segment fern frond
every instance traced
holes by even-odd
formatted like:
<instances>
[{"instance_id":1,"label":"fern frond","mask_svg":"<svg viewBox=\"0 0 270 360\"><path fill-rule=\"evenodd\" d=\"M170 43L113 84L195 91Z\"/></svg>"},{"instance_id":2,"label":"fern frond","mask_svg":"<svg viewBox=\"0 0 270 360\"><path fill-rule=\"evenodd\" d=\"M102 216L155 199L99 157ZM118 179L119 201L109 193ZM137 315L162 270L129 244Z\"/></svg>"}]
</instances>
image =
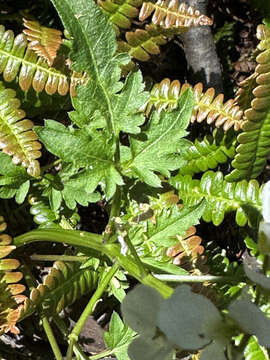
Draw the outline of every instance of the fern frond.
<instances>
[{"instance_id":1,"label":"fern frond","mask_svg":"<svg viewBox=\"0 0 270 360\"><path fill-rule=\"evenodd\" d=\"M179 27L185 26L186 27L202 25L212 25L213 21L206 16L201 14L198 10L195 10L193 6L188 6L184 3L179 3L179 0L158 0L156 3L152 2L144 2L139 14L140 21L143 21L147 18L154 12L152 17L152 21L154 24L164 26L165 28L169 28L174 26Z\"/></svg>"},{"instance_id":2,"label":"fern frond","mask_svg":"<svg viewBox=\"0 0 270 360\"><path fill-rule=\"evenodd\" d=\"M243 111L248 109L250 106L251 102L254 98L253 91L256 86L256 78L258 75L256 72L254 73L239 84L239 88L235 96L235 101Z\"/></svg>"},{"instance_id":3,"label":"fern frond","mask_svg":"<svg viewBox=\"0 0 270 360\"><path fill-rule=\"evenodd\" d=\"M31 49L27 48L28 42L26 36L22 33L18 35L14 38L14 33L10 30L5 31L5 27L0 24L0 74L3 74L4 81L11 82L18 76L19 84L23 91L27 91L32 86L37 93L45 90L47 94L51 95L57 92L61 95L67 95L69 88L72 96L74 93L74 79L76 79L76 74L73 80L73 84L70 89L70 76L63 72L52 67L49 67L46 60L40 57ZM81 76L76 82L82 82Z\"/></svg>"},{"instance_id":4,"label":"fern frond","mask_svg":"<svg viewBox=\"0 0 270 360\"><path fill-rule=\"evenodd\" d=\"M206 206L202 218L207 222L211 221L217 226L222 223L226 212L236 211L236 222L239 226L243 226L248 222L248 217L246 213L243 209L243 206L249 205L259 210L261 209L260 190L257 180L250 180L248 183L246 180L236 183L230 183L223 179L223 174L219 172L208 171L202 176L201 180L194 179L189 175L184 176L180 174L170 180L170 184L178 190L178 194L184 205L191 206L198 204L204 199L206 200Z\"/></svg>"},{"instance_id":5,"label":"fern frond","mask_svg":"<svg viewBox=\"0 0 270 360\"><path fill-rule=\"evenodd\" d=\"M127 29L131 27L131 20L137 17L139 12L138 8L143 4L143 0L98 0L98 4L104 12L109 16L109 20L114 24L117 33L120 32L118 28Z\"/></svg>"},{"instance_id":6,"label":"fern frond","mask_svg":"<svg viewBox=\"0 0 270 360\"><path fill-rule=\"evenodd\" d=\"M232 137L229 133L220 133L215 131L212 135L206 135L202 141L196 139L194 143L190 143L185 146L181 149L181 153L182 157L185 162L179 169L179 173L182 175L188 174L192 176L196 173L208 171L206 170L211 169L217 168L218 164L226 163L228 160L228 158L233 158L235 154L235 146L236 139Z\"/></svg>"},{"instance_id":7,"label":"fern frond","mask_svg":"<svg viewBox=\"0 0 270 360\"><path fill-rule=\"evenodd\" d=\"M96 287L98 279L98 274L91 266L84 268L80 268L82 264L72 263L71 262L65 263L57 260L53 265L48 274L44 279L42 284L38 285L38 287L32 290L30 294L30 301L26 302L25 306L21 311L21 318L31 313L39 307L48 315L60 312L67 306L73 303L82 296L92 291Z\"/></svg>"},{"instance_id":8,"label":"fern frond","mask_svg":"<svg viewBox=\"0 0 270 360\"><path fill-rule=\"evenodd\" d=\"M10 254L16 247L12 245L12 238L8 235L3 233L6 229L6 224L3 217L0 215L0 334L4 332L10 332L18 335L19 329L15 326L19 318L20 310L24 305L22 304L26 301L26 297L22 293L25 289L24 285L18 283L22 278L22 273L12 271L18 268L20 264L18 260L9 258L3 259Z\"/></svg>"},{"instance_id":9,"label":"fern frond","mask_svg":"<svg viewBox=\"0 0 270 360\"><path fill-rule=\"evenodd\" d=\"M192 88L188 83L181 85L178 80L171 81L167 78L162 80L159 84L155 84L151 91L149 100L146 107L146 114L149 114L154 105L158 112L165 108L172 109L176 107L180 96L187 88L191 88L193 90L195 101L194 108L192 113L191 122L195 121L200 122L206 120L208 124L215 123L216 128L217 127L223 126L224 131L228 130L233 126L236 131L240 129L243 122L243 112L239 107L232 99L227 101L226 103L223 103L224 95L220 94L215 97L215 92L214 88L209 88L204 94L202 82L197 84Z\"/></svg>"},{"instance_id":10,"label":"fern frond","mask_svg":"<svg viewBox=\"0 0 270 360\"><path fill-rule=\"evenodd\" d=\"M5 88L2 82L0 82L0 148L4 152L13 157L13 163L22 165L27 168L28 174L35 177L39 176L40 172L39 162L35 160L41 156L40 147L41 149L41 145L37 140L37 134L32 130L33 124L30 120L24 119L25 113L20 108L20 101L15 97L16 95L15 91L11 89Z\"/></svg>"},{"instance_id":11,"label":"fern frond","mask_svg":"<svg viewBox=\"0 0 270 360\"><path fill-rule=\"evenodd\" d=\"M44 58L47 62L49 66L52 66L55 58L56 58L57 52L61 44L62 40L61 35L62 37L62 32L58 30L45 27L40 25L38 21L32 21L25 19L23 19L24 26L27 28L22 31L26 36L28 41L30 42L28 46L29 48L34 50L38 56Z\"/></svg>"},{"instance_id":12,"label":"fern frond","mask_svg":"<svg viewBox=\"0 0 270 360\"><path fill-rule=\"evenodd\" d=\"M127 42L123 41L118 41L118 52L127 52L131 56L136 59L142 61L147 61L150 59L150 55L155 55L160 53L159 45L163 45L167 43L166 37L160 33L157 29L152 26L146 26L145 30L137 29L133 32L126 32L126 38Z\"/></svg>"},{"instance_id":13,"label":"fern frond","mask_svg":"<svg viewBox=\"0 0 270 360\"><path fill-rule=\"evenodd\" d=\"M204 248L201 244L202 240L198 235L194 235L196 234L196 229L193 225L186 231L185 235L181 236L177 236L178 243L172 247L168 248L166 253L169 257L173 258L173 263L176 265L180 265L183 260L184 256L185 257L191 258L192 262L194 260L200 255L204 252Z\"/></svg>"},{"instance_id":14,"label":"fern frond","mask_svg":"<svg viewBox=\"0 0 270 360\"><path fill-rule=\"evenodd\" d=\"M239 144L236 150L237 154L232 164L235 169L226 177L226 181L238 181L242 179L247 179L256 178L262 171L266 163L267 157L270 152L270 98L269 94L270 86L270 29L263 25L259 25L257 29L257 36L260 41L257 48L262 52L255 58L258 64L255 69L256 77L256 86L253 91L254 98L251 102L251 107L245 111L246 120L242 127L243 132L237 138Z\"/></svg>"}]
</instances>

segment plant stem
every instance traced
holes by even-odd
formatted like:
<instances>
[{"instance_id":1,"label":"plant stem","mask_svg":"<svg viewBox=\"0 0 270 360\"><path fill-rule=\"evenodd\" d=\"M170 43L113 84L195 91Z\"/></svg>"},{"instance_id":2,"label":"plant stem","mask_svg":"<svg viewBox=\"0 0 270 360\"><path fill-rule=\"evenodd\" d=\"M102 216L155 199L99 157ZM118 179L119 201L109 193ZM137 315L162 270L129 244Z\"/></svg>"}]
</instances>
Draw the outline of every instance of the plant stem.
<instances>
[{"instance_id":1,"label":"plant stem","mask_svg":"<svg viewBox=\"0 0 270 360\"><path fill-rule=\"evenodd\" d=\"M56 360L63 360L63 358L57 343L56 341L50 325L49 322L45 316L43 318L42 316L42 321L43 327L48 339L54 354Z\"/></svg>"},{"instance_id":2,"label":"plant stem","mask_svg":"<svg viewBox=\"0 0 270 360\"><path fill-rule=\"evenodd\" d=\"M86 256L77 256L59 255L46 255L34 254L30 256L30 259L34 261L62 261L69 262L67 261L78 262L84 262L88 260L90 258Z\"/></svg>"},{"instance_id":3,"label":"plant stem","mask_svg":"<svg viewBox=\"0 0 270 360\"><path fill-rule=\"evenodd\" d=\"M204 275L199 276L187 275L182 275L162 274L153 274L154 277L158 279L163 281L174 282L184 282L199 283L208 281L211 282L239 282L244 281L244 278L238 278L226 276L222 276Z\"/></svg>"},{"instance_id":4,"label":"plant stem","mask_svg":"<svg viewBox=\"0 0 270 360\"><path fill-rule=\"evenodd\" d=\"M68 349L67 356L67 360L72 360L73 346L75 341L77 341L79 335L87 319L91 314L97 302L101 297L111 280L119 268L119 264L114 264L105 276L101 283L98 287L88 303L75 326L69 336L70 342Z\"/></svg>"},{"instance_id":5,"label":"plant stem","mask_svg":"<svg viewBox=\"0 0 270 360\"><path fill-rule=\"evenodd\" d=\"M120 252L119 245L110 243L104 245L102 242L103 237L101 235L73 230L57 229L41 229L39 230L34 230L14 238L13 241L14 245L18 247L34 242L41 241L46 241L63 243L63 242L75 247L78 246L97 251L107 256L111 259L113 258L117 259L118 263L122 267L132 276L145 285L151 286L161 293L161 295L166 298L171 296L173 292L172 288L150 274L142 278L140 268L134 262L133 258L129 256L123 256Z\"/></svg>"},{"instance_id":6,"label":"plant stem","mask_svg":"<svg viewBox=\"0 0 270 360\"><path fill-rule=\"evenodd\" d=\"M137 253L137 252L129 238L128 235L124 239L127 244L130 251L136 263L140 270L142 278L147 276L148 274L148 273L145 268L143 263Z\"/></svg>"}]
</instances>

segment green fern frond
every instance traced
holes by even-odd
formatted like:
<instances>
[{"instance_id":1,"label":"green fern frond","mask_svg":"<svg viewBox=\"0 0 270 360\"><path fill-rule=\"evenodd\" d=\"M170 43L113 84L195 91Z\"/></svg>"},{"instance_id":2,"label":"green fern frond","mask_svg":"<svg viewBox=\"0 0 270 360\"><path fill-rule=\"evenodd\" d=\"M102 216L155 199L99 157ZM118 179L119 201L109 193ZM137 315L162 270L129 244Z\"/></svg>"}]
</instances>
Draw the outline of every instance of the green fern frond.
<instances>
[{"instance_id":1,"label":"green fern frond","mask_svg":"<svg viewBox=\"0 0 270 360\"><path fill-rule=\"evenodd\" d=\"M30 120L24 119L25 113L20 108L20 101L15 97L16 95L15 91L11 89L5 88L2 82L0 82L0 148L4 152L13 157L13 163L22 165L27 168L28 174L35 177L39 176L40 172L40 168L39 163L36 159L42 155L40 151L41 145L37 140L37 136L33 130L32 131L33 124Z\"/></svg>"},{"instance_id":2,"label":"green fern frond","mask_svg":"<svg viewBox=\"0 0 270 360\"><path fill-rule=\"evenodd\" d=\"M117 33L119 32L119 28L126 29L130 28L132 19L137 17L139 13L138 9L142 4L144 0L98 0L98 4L104 12L109 16L109 20L114 24Z\"/></svg>"},{"instance_id":3,"label":"green fern frond","mask_svg":"<svg viewBox=\"0 0 270 360\"><path fill-rule=\"evenodd\" d=\"M245 206L248 205L258 210L261 210L260 190L258 182L255 180L250 180L248 183L246 180L236 183L230 183L223 179L223 174L219 172L208 171L202 176L201 180L194 179L189 175L184 176L180 174L170 180L170 184L178 190L179 198L183 200L183 205L192 206L198 204L204 199L206 200L206 207L202 217L207 222L212 221L214 225L218 226L223 221L225 213L233 211L236 211L236 223L240 226L244 226L248 220L248 216L244 210Z\"/></svg>"},{"instance_id":4,"label":"green fern frond","mask_svg":"<svg viewBox=\"0 0 270 360\"><path fill-rule=\"evenodd\" d=\"M188 142L187 141L187 145L181 148L181 154L184 161L184 165L180 167L179 172L182 175L186 175L188 174L192 176L196 173L208 171L206 170L210 169L214 169L220 164L228 162L228 158L233 158L235 154L235 146L236 139L228 133L223 133L214 131L213 135L206 135L202 141L196 139L194 143Z\"/></svg>"},{"instance_id":5,"label":"green fern frond","mask_svg":"<svg viewBox=\"0 0 270 360\"><path fill-rule=\"evenodd\" d=\"M266 163L267 157L270 152L270 98L269 94L270 86L270 29L263 25L259 25L257 29L257 36L260 41L257 48L262 52L255 58L258 64L255 69L256 77L256 86L253 91L254 98L251 102L251 107L245 111L245 116L246 120L242 127L243 132L237 138L239 144L236 150L237 154L231 165L235 168L226 178L227 181L238 181L242 179L249 179L256 178L262 171Z\"/></svg>"},{"instance_id":6,"label":"green fern frond","mask_svg":"<svg viewBox=\"0 0 270 360\"><path fill-rule=\"evenodd\" d=\"M40 92L44 89L47 94L51 95L57 92L61 95L66 95L70 88L70 92L73 97L75 91L74 82L75 76L71 85L69 85L70 81L70 76L63 72L52 67L49 67L46 60L40 57L31 49L27 48L28 42L26 36L22 33L14 37L13 31L9 30L5 31L5 27L0 24L0 74L3 74L4 81L11 82L18 76L19 84L23 91L27 91L32 86L36 92ZM75 83L83 81L80 77Z\"/></svg>"},{"instance_id":7,"label":"green fern frond","mask_svg":"<svg viewBox=\"0 0 270 360\"><path fill-rule=\"evenodd\" d=\"M235 96L235 101L243 111L248 109L250 106L251 102L254 98L254 96L253 91L256 86L256 78L258 75L255 71L254 73L239 84L240 87L237 92Z\"/></svg>"},{"instance_id":8,"label":"green fern frond","mask_svg":"<svg viewBox=\"0 0 270 360\"><path fill-rule=\"evenodd\" d=\"M3 217L0 215L0 334L5 333L10 331L11 333L18 334L20 330L15 326L20 316L20 310L24 305L26 298L22 293L25 289L24 285L18 283L22 278L22 273L12 271L18 268L20 264L18 260L9 258L5 259L16 247L12 245L12 238L8 235L3 233L6 229L6 224Z\"/></svg>"},{"instance_id":9,"label":"green fern frond","mask_svg":"<svg viewBox=\"0 0 270 360\"><path fill-rule=\"evenodd\" d=\"M152 21L154 24L164 26L165 28L176 27L186 27L202 25L212 25L213 21L205 15L200 14L199 10L195 10L193 6L188 6L184 3L181 3L177 0L158 0L156 3L152 2L144 2L139 14L140 21L143 21L147 18L154 12L152 17Z\"/></svg>"},{"instance_id":10,"label":"green fern frond","mask_svg":"<svg viewBox=\"0 0 270 360\"><path fill-rule=\"evenodd\" d=\"M159 32L155 27L151 26L146 26L145 30L137 29L133 32L126 32L126 38L127 42L123 41L118 41L118 52L127 52L131 56L136 59L142 61L147 61L150 59L150 55L155 55L160 53L160 49L159 46L167 43L166 37Z\"/></svg>"},{"instance_id":11,"label":"green fern frond","mask_svg":"<svg viewBox=\"0 0 270 360\"><path fill-rule=\"evenodd\" d=\"M228 130L233 126L236 131L240 129L243 122L243 112L236 103L232 99L227 101L226 103L223 103L224 95L220 94L215 97L215 92L214 88L209 88L204 94L202 82L197 84L192 88L189 84L186 83L181 86L180 82L177 80L171 81L168 79L163 79L160 84L155 84L151 91L149 100L146 106L146 114L149 114L154 105L159 113L162 109L172 109L176 107L180 96L187 88L191 88L193 90L195 103L191 118L191 122L195 121L200 122L206 120L208 124L215 123L216 128L217 127L223 126L224 131Z\"/></svg>"},{"instance_id":12,"label":"green fern frond","mask_svg":"<svg viewBox=\"0 0 270 360\"><path fill-rule=\"evenodd\" d=\"M98 273L94 270L92 266L80 268L81 264L68 262L66 263L60 261L56 261L53 265L48 274L44 279L43 284L38 285L38 287L32 290L30 296L30 300L26 302L24 307L21 311L21 318L32 313L35 309L40 308L48 315L60 312L67 306L73 303L82 296L92 291L96 287L98 279Z\"/></svg>"}]
</instances>

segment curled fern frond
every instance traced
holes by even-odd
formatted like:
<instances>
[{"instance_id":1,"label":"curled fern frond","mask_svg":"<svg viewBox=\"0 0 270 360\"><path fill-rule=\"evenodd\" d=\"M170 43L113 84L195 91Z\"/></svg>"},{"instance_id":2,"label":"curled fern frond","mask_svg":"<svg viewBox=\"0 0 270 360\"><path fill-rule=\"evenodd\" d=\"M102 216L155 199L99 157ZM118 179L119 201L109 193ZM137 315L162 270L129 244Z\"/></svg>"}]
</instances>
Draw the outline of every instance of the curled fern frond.
<instances>
[{"instance_id":1,"label":"curled fern frond","mask_svg":"<svg viewBox=\"0 0 270 360\"><path fill-rule=\"evenodd\" d=\"M260 41L257 48L260 50L260 54L256 57L257 65L255 70L256 76L256 87L254 88L252 93L254 98L251 102L251 107L245 111L245 116L246 120L242 127L243 132L237 138L239 144L236 150L237 154L232 164L235 169L226 178L227 181L238 181L242 179L247 179L256 178L262 171L266 163L267 157L270 152L269 148L270 142L270 98L269 94L270 84L270 67L269 63L270 57L270 29L263 25L259 25L257 29L257 36Z\"/></svg>"},{"instance_id":2,"label":"curled fern frond","mask_svg":"<svg viewBox=\"0 0 270 360\"><path fill-rule=\"evenodd\" d=\"M208 124L215 123L216 128L217 127L223 126L224 131L228 130L233 126L236 131L240 129L243 122L243 112L236 103L232 99L227 101L226 103L223 103L224 95L220 94L215 97L215 92L214 88L209 88L204 94L202 83L196 84L193 88L188 83L181 85L178 80L171 81L167 78L162 80L159 84L155 84L151 91L149 100L146 107L146 114L149 114L154 105L158 112L165 108L172 109L176 107L180 96L187 88L192 88L194 94L195 102L192 114L191 122L195 121L200 122L206 120Z\"/></svg>"},{"instance_id":3,"label":"curled fern frond","mask_svg":"<svg viewBox=\"0 0 270 360\"><path fill-rule=\"evenodd\" d=\"M180 167L179 172L183 175L189 174L191 176L196 173L208 171L206 170L211 169L217 168L218 164L226 163L228 160L228 158L233 158L235 154L235 146L236 139L229 134L229 132L225 133L218 132L214 131L213 135L206 135L202 141L196 139L194 143L187 142L187 146L183 146L181 149L181 153L183 160L185 160L184 164Z\"/></svg>"},{"instance_id":4,"label":"curled fern frond","mask_svg":"<svg viewBox=\"0 0 270 360\"><path fill-rule=\"evenodd\" d=\"M35 223L39 225L39 228L60 228L56 220L60 220L58 212L54 212L49 206L49 202L47 197L41 197L41 196L38 198L32 194L30 194L28 198L28 201L31 206L30 209L30 214L33 215L33 219Z\"/></svg>"},{"instance_id":5,"label":"curled fern frond","mask_svg":"<svg viewBox=\"0 0 270 360\"><path fill-rule=\"evenodd\" d=\"M213 21L206 16L201 14L198 10L195 10L193 6L188 6L184 3L179 3L179 0L158 0L156 3L152 2L144 2L139 14L139 18L142 22L147 18L153 13L152 20L153 24L164 26L165 28L176 27L180 27L184 26L186 27L202 25L212 25Z\"/></svg>"},{"instance_id":6,"label":"curled fern frond","mask_svg":"<svg viewBox=\"0 0 270 360\"><path fill-rule=\"evenodd\" d=\"M5 88L2 82L0 82L0 105L1 103L0 112L0 148L4 152L13 157L13 163L22 165L27 168L28 174L35 177L39 176L40 172L39 162L35 160L41 156L40 147L41 149L41 145L37 140L37 134L32 130L33 124L30 120L24 119L25 115L24 111L20 109L20 101L15 97L16 95L15 91L11 89Z\"/></svg>"},{"instance_id":7,"label":"curled fern frond","mask_svg":"<svg viewBox=\"0 0 270 360\"><path fill-rule=\"evenodd\" d=\"M18 76L20 86L23 91L27 91L32 86L37 93L45 90L47 94L51 95L57 92L61 95L65 95L68 93L70 86L70 78L69 71L65 68L63 72L52 67L49 67L46 60L40 57L31 49L27 48L28 42L26 36L22 33L14 37L13 31L9 30L5 31L5 27L0 24L0 74L3 74L4 81L11 82ZM78 80L75 74L73 80L73 89L71 86L71 95L74 95L74 84L82 81L81 76Z\"/></svg>"},{"instance_id":8,"label":"curled fern frond","mask_svg":"<svg viewBox=\"0 0 270 360\"><path fill-rule=\"evenodd\" d=\"M127 29L131 27L131 20L137 17L139 12L138 8L142 5L143 1L144 0L98 0L98 4L105 13L109 16L109 20L113 23L116 28L116 31L119 32L118 28Z\"/></svg>"},{"instance_id":9,"label":"curled fern frond","mask_svg":"<svg viewBox=\"0 0 270 360\"><path fill-rule=\"evenodd\" d=\"M32 312L39 307L48 315L60 312L67 306L73 303L82 296L92 291L96 287L98 279L98 274L91 266L84 268L80 268L81 264L75 263L65 263L57 260L53 265L48 274L44 279L42 284L38 285L38 287L33 289L30 294L30 300L26 302L24 307L21 311L21 317L24 317Z\"/></svg>"},{"instance_id":10,"label":"curled fern frond","mask_svg":"<svg viewBox=\"0 0 270 360\"><path fill-rule=\"evenodd\" d=\"M34 50L38 56L44 58L47 62L49 66L52 66L55 58L56 58L57 52L61 44L62 40L62 35L61 31L54 29L48 28L40 25L38 21L31 21L23 18L24 26L27 28L22 31L26 36L28 41L30 42L28 46L29 48Z\"/></svg>"},{"instance_id":11,"label":"curled fern frond","mask_svg":"<svg viewBox=\"0 0 270 360\"><path fill-rule=\"evenodd\" d=\"M246 210L247 205L260 211L261 205L259 183L255 180L250 180L248 183L246 180L236 183L230 183L223 179L223 174L219 172L208 171L202 176L201 180L194 179L189 175L184 176L180 174L170 180L170 184L178 190L178 195L183 201L184 205L191 206L198 204L204 199L206 200L206 206L202 218L207 222L211 221L217 226L221 224L224 218L226 212L236 211L236 223L240 226L244 226L249 219Z\"/></svg>"},{"instance_id":12,"label":"curled fern frond","mask_svg":"<svg viewBox=\"0 0 270 360\"><path fill-rule=\"evenodd\" d=\"M15 326L20 316L20 310L24 305L26 298L22 293L25 289L24 285L18 283L22 278L22 273L12 271L18 268L20 264L18 260L9 258L5 259L16 247L12 245L12 238L8 235L3 233L6 229L6 224L3 217L0 215L0 334L5 333L10 331L11 333L18 334L20 330Z\"/></svg>"}]
</instances>

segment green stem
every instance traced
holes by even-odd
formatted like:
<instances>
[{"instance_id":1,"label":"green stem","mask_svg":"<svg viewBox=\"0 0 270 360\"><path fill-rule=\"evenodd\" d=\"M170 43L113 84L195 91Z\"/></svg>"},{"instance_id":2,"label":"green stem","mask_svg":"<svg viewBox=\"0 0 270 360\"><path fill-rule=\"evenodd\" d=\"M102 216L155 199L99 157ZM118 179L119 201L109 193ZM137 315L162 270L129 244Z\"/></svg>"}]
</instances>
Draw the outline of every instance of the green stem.
<instances>
[{"instance_id":1,"label":"green stem","mask_svg":"<svg viewBox=\"0 0 270 360\"><path fill-rule=\"evenodd\" d=\"M43 317L42 320L43 327L49 341L50 345L52 349L56 360L63 360L63 358L57 343L56 341L50 325L49 322L46 317Z\"/></svg>"},{"instance_id":2,"label":"green stem","mask_svg":"<svg viewBox=\"0 0 270 360\"><path fill-rule=\"evenodd\" d=\"M135 262L139 268L141 273L141 276L142 278L147 276L148 274L148 273L145 268L143 263L137 253L137 252L129 238L128 235L124 238L124 240L127 244L130 251L135 261Z\"/></svg>"},{"instance_id":3,"label":"green stem","mask_svg":"<svg viewBox=\"0 0 270 360\"><path fill-rule=\"evenodd\" d=\"M105 350L107 351L104 351L98 354L90 356L88 359L89 360L96 360L104 358L104 357L112 355L114 353L110 350Z\"/></svg>"},{"instance_id":4,"label":"green stem","mask_svg":"<svg viewBox=\"0 0 270 360\"><path fill-rule=\"evenodd\" d=\"M64 338L68 340L68 329L65 323L60 317L58 314L55 314L53 318L53 320L56 325L64 337ZM88 360L88 358L83 352L79 345L76 343L74 343L74 352L77 358L81 360Z\"/></svg>"},{"instance_id":5,"label":"green stem","mask_svg":"<svg viewBox=\"0 0 270 360\"><path fill-rule=\"evenodd\" d=\"M69 336L70 342L67 354L67 360L72 360L73 346L75 341L77 341L80 333L87 319L91 314L97 302L101 297L113 277L118 270L119 269L119 265L115 263L107 273L101 283L98 287L88 303L75 326Z\"/></svg>"},{"instance_id":6,"label":"green stem","mask_svg":"<svg viewBox=\"0 0 270 360\"><path fill-rule=\"evenodd\" d=\"M238 278L226 276L222 276L204 275L199 276L187 275L181 275L161 274L153 274L154 277L162 281L175 282L183 282L200 283L209 281L210 282L223 282L227 283L232 282L240 282L244 281L244 278Z\"/></svg>"},{"instance_id":7,"label":"green stem","mask_svg":"<svg viewBox=\"0 0 270 360\"><path fill-rule=\"evenodd\" d=\"M38 241L46 241L63 243L63 242L75 247L80 246L89 249L95 250L107 256L111 259L116 258L120 266L124 268L129 274L145 285L151 286L161 293L162 296L166 298L172 295L173 289L156 278L149 274L145 277L142 278L140 269L130 256L124 256L120 253L119 244L103 244L102 241L103 237L100 235L73 230L57 229L41 229L29 232L14 238L13 241L14 245L18 247Z\"/></svg>"},{"instance_id":8,"label":"green stem","mask_svg":"<svg viewBox=\"0 0 270 360\"><path fill-rule=\"evenodd\" d=\"M46 255L34 254L30 256L30 259L34 261L61 261L70 262L68 261L77 262L84 262L88 260L90 258L86 256L77 256L59 255Z\"/></svg>"}]
</instances>

